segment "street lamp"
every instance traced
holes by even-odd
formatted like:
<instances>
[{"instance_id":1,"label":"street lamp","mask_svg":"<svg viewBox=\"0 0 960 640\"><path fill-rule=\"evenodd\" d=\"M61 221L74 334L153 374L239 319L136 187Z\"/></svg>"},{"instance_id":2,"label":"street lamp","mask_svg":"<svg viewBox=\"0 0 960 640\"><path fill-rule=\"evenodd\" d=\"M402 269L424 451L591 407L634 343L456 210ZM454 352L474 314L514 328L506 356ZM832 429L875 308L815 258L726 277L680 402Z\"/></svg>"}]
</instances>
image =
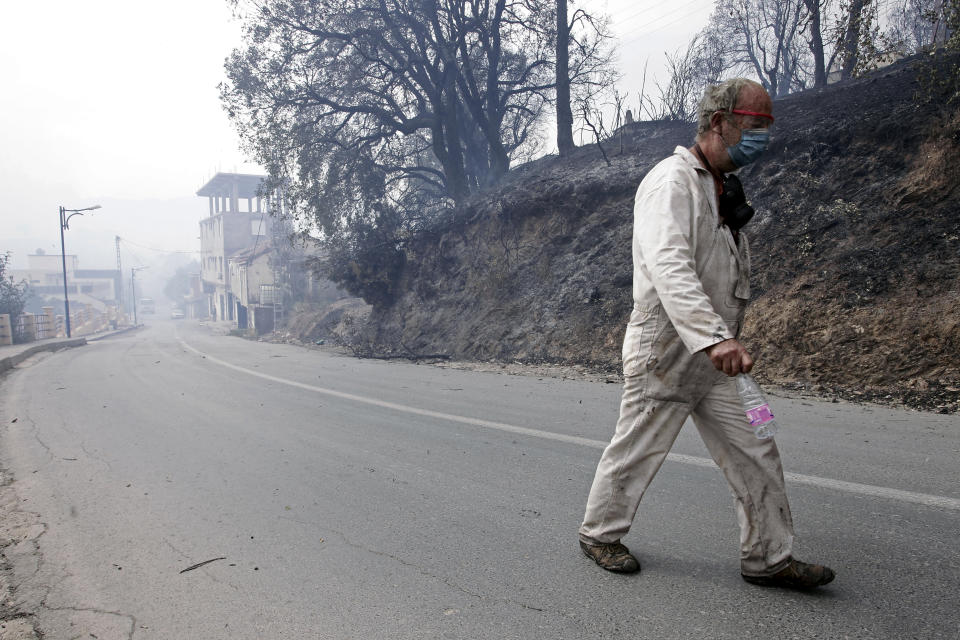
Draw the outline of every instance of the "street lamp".
<instances>
[{"instance_id":1,"label":"street lamp","mask_svg":"<svg viewBox=\"0 0 960 640\"><path fill-rule=\"evenodd\" d=\"M67 281L66 260L64 236L64 231L68 229L69 219L76 215L82 215L82 212L100 209L101 205L95 205L91 207L80 209L68 209L62 206L59 207L60 223L61 247L64 287L65 318L67 338L71 338L71 329Z\"/></svg>"},{"instance_id":2,"label":"street lamp","mask_svg":"<svg viewBox=\"0 0 960 640\"><path fill-rule=\"evenodd\" d=\"M134 315L134 327L138 326L137 311L137 302L135 286L135 276L136 272L147 269L149 267L144 266L140 267L135 267L131 268L131 293Z\"/></svg>"}]
</instances>

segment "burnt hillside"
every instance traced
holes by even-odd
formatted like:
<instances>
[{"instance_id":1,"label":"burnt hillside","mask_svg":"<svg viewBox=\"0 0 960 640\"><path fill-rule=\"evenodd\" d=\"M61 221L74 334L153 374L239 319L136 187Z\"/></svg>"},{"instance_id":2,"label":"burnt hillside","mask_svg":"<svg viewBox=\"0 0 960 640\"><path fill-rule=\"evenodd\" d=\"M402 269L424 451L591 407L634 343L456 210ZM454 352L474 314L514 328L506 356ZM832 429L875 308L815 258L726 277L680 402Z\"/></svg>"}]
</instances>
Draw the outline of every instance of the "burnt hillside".
<instances>
[{"instance_id":1,"label":"burnt hillside","mask_svg":"<svg viewBox=\"0 0 960 640\"><path fill-rule=\"evenodd\" d=\"M960 395L960 168L955 160L960 145L960 109L946 106L956 86L932 88L917 78L917 62L907 60L857 80L791 96L775 103L776 126L771 150L741 176L758 214L747 228L754 257L754 298L742 339L757 358L756 374L761 380L860 397L899 400L942 411L956 411ZM677 145L690 145L694 128L684 123L635 123L603 143L609 166L594 145L580 149L571 159L545 158L513 170L503 184L475 199L440 230L414 244L401 283L402 294L392 307L374 311L371 328L380 344L420 353L445 353L458 358L581 364L608 370L619 370L620 342L631 305L630 243L633 193L646 172Z\"/></svg>"}]
</instances>

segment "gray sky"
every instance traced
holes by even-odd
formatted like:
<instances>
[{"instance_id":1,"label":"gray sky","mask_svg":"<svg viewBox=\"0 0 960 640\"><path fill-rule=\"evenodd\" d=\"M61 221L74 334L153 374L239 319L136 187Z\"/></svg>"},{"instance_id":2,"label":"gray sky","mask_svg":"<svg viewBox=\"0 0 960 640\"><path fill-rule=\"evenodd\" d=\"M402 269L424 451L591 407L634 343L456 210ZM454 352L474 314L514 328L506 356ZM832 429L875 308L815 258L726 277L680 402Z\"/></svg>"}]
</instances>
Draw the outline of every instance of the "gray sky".
<instances>
[{"instance_id":1,"label":"gray sky","mask_svg":"<svg viewBox=\"0 0 960 640\"><path fill-rule=\"evenodd\" d=\"M115 267L114 235L124 238L124 268L154 261L165 255L162 251L199 249L197 222L207 213L207 203L193 194L216 170L258 173L258 166L244 163L236 136L219 103L217 85L223 78L223 60L240 41L240 26L223 0L171 0L149 3L126 0L51 0L43 3L19 2L4 4L5 34L0 40L0 68L3 74L3 96L0 100L0 222L0 251L12 250L14 267L26 267L26 254L40 248L59 254L58 205L79 208L101 203L101 211L73 219L66 237L67 252L79 254L82 268ZM620 45L621 91L628 94L628 106L637 107L645 60L649 59L649 73L662 72L663 52L681 48L705 23L713 4L710 0L679 0L673 4L655 0L585 0L586 7L610 12Z\"/></svg>"}]
</instances>

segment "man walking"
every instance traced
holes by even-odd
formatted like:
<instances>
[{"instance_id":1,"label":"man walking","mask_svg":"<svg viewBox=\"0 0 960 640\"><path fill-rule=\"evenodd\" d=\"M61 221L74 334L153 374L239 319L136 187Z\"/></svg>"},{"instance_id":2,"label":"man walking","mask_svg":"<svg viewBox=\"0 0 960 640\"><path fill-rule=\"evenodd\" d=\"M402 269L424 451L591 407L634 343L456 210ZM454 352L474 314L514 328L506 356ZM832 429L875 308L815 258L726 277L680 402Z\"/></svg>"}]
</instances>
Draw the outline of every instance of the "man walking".
<instances>
[{"instance_id":1,"label":"man walking","mask_svg":"<svg viewBox=\"0 0 960 640\"><path fill-rule=\"evenodd\" d=\"M762 585L808 589L831 582L835 574L827 567L799 562L792 557L793 529L778 450L773 440L758 440L746 421L733 376L751 371L753 359L737 340L749 296L750 254L746 236L738 230L749 219L750 209L728 205L724 193L725 175L755 160L766 149L773 120L771 98L759 84L739 77L708 88L700 105L697 138L692 148L677 147L673 155L657 164L643 180L636 195L632 249L634 306L623 343L624 389L616 431L599 462L579 534L582 551L604 569L624 573L639 572L640 564L620 541L630 527L645 490L660 467L687 417L691 415L705 444L733 490L740 533L741 573L745 581ZM734 189L727 181L727 197Z\"/></svg>"}]
</instances>

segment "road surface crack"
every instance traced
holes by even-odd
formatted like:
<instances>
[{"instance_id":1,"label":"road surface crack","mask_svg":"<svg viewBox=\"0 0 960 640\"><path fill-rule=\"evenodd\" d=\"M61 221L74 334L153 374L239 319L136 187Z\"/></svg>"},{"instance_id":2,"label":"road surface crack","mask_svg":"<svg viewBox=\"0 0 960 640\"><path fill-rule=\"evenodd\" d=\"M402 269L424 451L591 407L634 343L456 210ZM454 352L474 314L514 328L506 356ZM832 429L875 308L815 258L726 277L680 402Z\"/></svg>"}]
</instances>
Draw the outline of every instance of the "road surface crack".
<instances>
[{"instance_id":1,"label":"road surface crack","mask_svg":"<svg viewBox=\"0 0 960 640\"><path fill-rule=\"evenodd\" d=\"M136 617L132 615L114 611L105 610L93 607L51 607L44 605L44 609L48 611L57 612L91 613L102 616L111 616L126 620L130 623L130 629L127 633L128 640L132 640L134 634L136 629ZM84 637L82 634L80 637Z\"/></svg>"},{"instance_id":2,"label":"road surface crack","mask_svg":"<svg viewBox=\"0 0 960 640\"><path fill-rule=\"evenodd\" d=\"M55 459L55 455L52 450L50 446L43 441L40 437L34 425L33 431L33 435L35 439L41 446L45 450L51 461Z\"/></svg>"},{"instance_id":3,"label":"road surface crack","mask_svg":"<svg viewBox=\"0 0 960 640\"><path fill-rule=\"evenodd\" d=\"M170 542L167 538L162 538L162 542L171 548L175 552L181 556L185 559L189 559L189 555L179 549Z\"/></svg>"},{"instance_id":4,"label":"road surface crack","mask_svg":"<svg viewBox=\"0 0 960 640\"><path fill-rule=\"evenodd\" d=\"M89 458L102 464L106 467L108 471L113 472L112 465L107 461L98 455L93 453L87 449L85 441L81 441L80 446L81 449Z\"/></svg>"},{"instance_id":5,"label":"road surface crack","mask_svg":"<svg viewBox=\"0 0 960 640\"><path fill-rule=\"evenodd\" d=\"M450 577L434 573L419 564L411 562L393 554L364 546L351 540L341 531L288 517L281 516L281 519L289 520L297 523L333 533L347 546L379 557L387 558L405 567L412 569L423 576L433 579L465 595L481 600L516 606L525 609L543 613L551 613L546 609L518 600L506 598L495 598L469 589L453 581Z\"/></svg>"},{"instance_id":6,"label":"road surface crack","mask_svg":"<svg viewBox=\"0 0 960 640\"><path fill-rule=\"evenodd\" d=\"M0 573L4 574L3 589L0 598L4 602L0 608L0 622L20 620L29 626L36 637L37 604L45 599L50 591L50 587L36 582L46 560L39 548L39 539L48 531L48 525L39 520L40 514L19 508L21 503L14 484L16 478L6 469L0 471Z\"/></svg>"}]
</instances>

